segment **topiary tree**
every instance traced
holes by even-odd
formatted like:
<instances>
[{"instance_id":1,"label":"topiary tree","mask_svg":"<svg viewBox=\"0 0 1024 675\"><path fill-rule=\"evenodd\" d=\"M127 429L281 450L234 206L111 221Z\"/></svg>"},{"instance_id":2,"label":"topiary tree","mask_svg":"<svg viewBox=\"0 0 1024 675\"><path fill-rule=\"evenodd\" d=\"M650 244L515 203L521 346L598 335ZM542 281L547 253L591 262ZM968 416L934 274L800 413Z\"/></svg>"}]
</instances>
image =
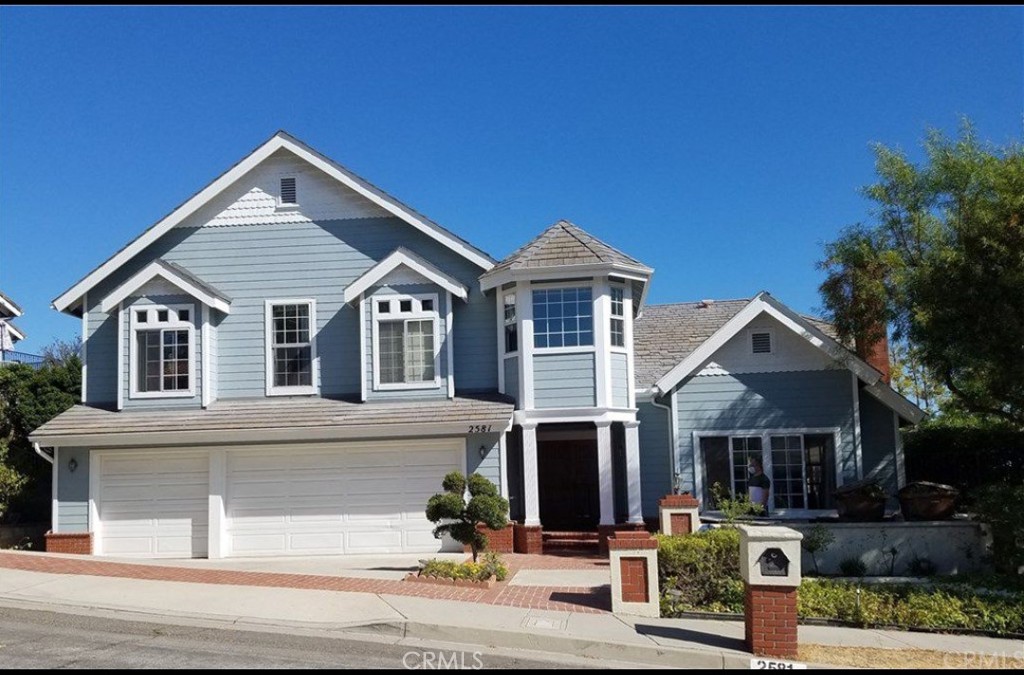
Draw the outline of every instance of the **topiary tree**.
<instances>
[{"instance_id":1,"label":"topiary tree","mask_svg":"<svg viewBox=\"0 0 1024 675\"><path fill-rule=\"evenodd\" d=\"M453 471L445 476L442 482L443 493L436 494L429 499L426 510L427 519L436 524L433 534L437 539L447 534L457 541L471 547L474 562L477 562L478 553L487 547L488 536L476 528L480 523L491 529L500 529L508 526L509 501L501 497L496 486L484 477L476 473L470 475L468 481L460 471ZM470 499L466 500L467 482Z\"/></svg>"}]
</instances>

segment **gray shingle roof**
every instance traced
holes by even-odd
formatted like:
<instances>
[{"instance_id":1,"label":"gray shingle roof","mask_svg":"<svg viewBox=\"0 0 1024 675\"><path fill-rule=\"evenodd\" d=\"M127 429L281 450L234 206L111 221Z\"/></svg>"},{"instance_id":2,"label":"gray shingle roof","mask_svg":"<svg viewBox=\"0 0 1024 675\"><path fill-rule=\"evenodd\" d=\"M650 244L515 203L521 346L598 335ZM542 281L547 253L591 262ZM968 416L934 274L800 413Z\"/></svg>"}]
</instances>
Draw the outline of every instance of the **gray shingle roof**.
<instances>
[{"instance_id":1,"label":"gray shingle roof","mask_svg":"<svg viewBox=\"0 0 1024 675\"><path fill-rule=\"evenodd\" d=\"M145 443L147 434L182 433L183 442L187 442L186 434L194 432L248 432L257 435L286 430L322 430L325 438L345 427L355 428L370 435L373 429L386 431L389 426L412 425L417 435L430 435L432 427L443 425L460 425L492 424L497 420L510 420L514 404L505 397L495 394L434 400L373 402L364 403L318 398L241 399L215 402L206 409L125 411L117 412L78 404L31 433L31 439L42 444L60 445L61 438L106 437L115 436Z\"/></svg>"},{"instance_id":2,"label":"gray shingle roof","mask_svg":"<svg viewBox=\"0 0 1024 675\"><path fill-rule=\"evenodd\" d=\"M599 240L567 220L560 220L522 247L500 262L486 274L490 275L506 269L549 267L588 264L611 263L626 265L649 271L650 269L635 259Z\"/></svg>"},{"instance_id":3,"label":"gray shingle roof","mask_svg":"<svg viewBox=\"0 0 1024 675\"><path fill-rule=\"evenodd\" d=\"M180 276L195 286L202 289L211 295L229 302L231 299L227 295L195 275L185 268L175 263L161 259L157 259L156 263L167 270Z\"/></svg>"}]
</instances>

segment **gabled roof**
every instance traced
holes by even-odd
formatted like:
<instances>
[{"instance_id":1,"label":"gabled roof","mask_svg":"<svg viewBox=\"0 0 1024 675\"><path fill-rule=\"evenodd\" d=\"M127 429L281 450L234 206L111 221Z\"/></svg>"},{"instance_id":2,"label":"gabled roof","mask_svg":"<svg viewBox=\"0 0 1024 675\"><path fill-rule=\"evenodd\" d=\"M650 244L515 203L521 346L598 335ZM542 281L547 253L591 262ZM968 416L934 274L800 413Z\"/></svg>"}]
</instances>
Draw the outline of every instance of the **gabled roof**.
<instances>
[{"instance_id":1,"label":"gabled roof","mask_svg":"<svg viewBox=\"0 0 1024 675\"><path fill-rule=\"evenodd\" d=\"M23 314L23 310L11 299L2 293L0 293L0 316L18 317Z\"/></svg>"},{"instance_id":2,"label":"gabled roof","mask_svg":"<svg viewBox=\"0 0 1024 675\"><path fill-rule=\"evenodd\" d=\"M7 333L13 342L24 340L26 336L10 319L0 319L0 325ZM2 341L0 341L0 348L2 348Z\"/></svg>"},{"instance_id":3,"label":"gabled roof","mask_svg":"<svg viewBox=\"0 0 1024 675\"><path fill-rule=\"evenodd\" d=\"M85 293L142 250L213 199L249 171L279 150L284 149L322 171L350 189L486 270L491 268L495 260L485 253L399 201L349 170L284 131L278 131L271 138L165 217L145 231L139 236L53 301L54 308L60 311L74 310Z\"/></svg>"},{"instance_id":4,"label":"gabled roof","mask_svg":"<svg viewBox=\"0 0 1024 675\"><path fill-rule=\"evenodd\" d=\"M230 298L177 264L158 259L148 265L102 299L101 310L108 313L117 307L121 302L135 293L143 286L156 278L160 278L207 305L226 314L230 313Z\"/></svg>"},{"instance_id":5,"label":"gabled roof","mask_svg":"<svg viewBox=\"0 0 1024 675\"><path fill-rule=\"evenodd\" d=\"M636 324L634 337L637 384L642 389L651 385L656 394L670 391L686 378L698 371L721 347L762 313L766 313L855 374L866 385L864 389L903 417L915 423L923 419L925 413L882 381L880 373L823 330L824 322L810 319L793 311L767 293L763 292L752 299L680 305L652 306Z\"/></svg>"},{"instance_id":6,"label":"gabled roof","mask_svg":"<svg viewBox=\"0 0 1024 675\"><path fill-rule=\"evenodd\" d=\"M563 219L552 225L534 239L497 264L483 276L491 276L504 270L527 268L543 268L579 265L612 264L635 268L641 271L651 272L652 270L633 258L594 237L569 221Z\"/></svg>"},{"instance_id":7,"label":"gabled roof","mask_svg":"<svg viewBox=\"0 0 1024 675\"><path fill-rule=\"evenodd\" d=\"M399 247L351 283L344 291L344 300L347 304L357 299L370 288L396 269L402 266L406 267L463 300L468 300L468 289L456 279L447 274L406 248Z\"/></svg>"}]
</instances>

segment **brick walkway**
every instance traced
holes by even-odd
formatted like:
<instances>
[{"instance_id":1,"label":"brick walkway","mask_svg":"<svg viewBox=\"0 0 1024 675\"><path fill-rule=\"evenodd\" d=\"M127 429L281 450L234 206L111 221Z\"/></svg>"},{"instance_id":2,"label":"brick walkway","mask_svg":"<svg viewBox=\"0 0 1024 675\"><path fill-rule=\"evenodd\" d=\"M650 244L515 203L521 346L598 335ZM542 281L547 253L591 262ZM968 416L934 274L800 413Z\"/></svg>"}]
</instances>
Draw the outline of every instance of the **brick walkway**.
<instances>
[{"instance_id":1,"label":"brick walkway","mask_svg":"<svg viewBox=\"0 0 1024 675\"><path fill-rule=\"evenodd\" d=\"M587 588L510 586L507 581L488 589L461 588L430 584L407 583L402 581L317 575L243 571L110 562L94 558L53 557L44 555L0 553L0 568L55 574L71 574L159 581L287 588L412 596L526 608L588 613L610 612L609 590ZM519 569L588 569L608 562L597 559L583 559L509 554L506 558L510 571L509 580ZM553 557L560 562L540 560Z\"/></svg>"}]
</instances>

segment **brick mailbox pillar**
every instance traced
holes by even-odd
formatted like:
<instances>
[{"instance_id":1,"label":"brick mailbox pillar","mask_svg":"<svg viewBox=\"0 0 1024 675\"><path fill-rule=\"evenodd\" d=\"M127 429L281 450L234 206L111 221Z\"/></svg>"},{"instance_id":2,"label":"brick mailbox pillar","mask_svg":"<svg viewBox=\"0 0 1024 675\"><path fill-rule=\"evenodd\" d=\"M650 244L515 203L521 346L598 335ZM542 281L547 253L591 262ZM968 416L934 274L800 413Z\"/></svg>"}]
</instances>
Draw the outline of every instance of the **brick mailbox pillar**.
<instances>
[{"instance_id":1,"label":"brick mailbox pillar","mask_svg":"<svg viewBox=\"0 0 1024 675\"><path fill-rule=\"evenodd\" d=\"M798 629L797 596L801 578L801 546L802 534L790 528L770 526L765 527L740 525L740 572L745 585L744 609L746 646L754 655L785 659L796 659Z\"/></svg>"},{"instance_id":2,"label":"brick mailbox pillar","mask_svg":"<svg viewBox=\"0 0 1024 675\"><path fill-rule=\"evenodd\" d=\"M682 535L694 533L700 528L699 505L698 501L690 493L666 495L659 502L659 515L660 533L668 535Z\"/></svg>"},{"instance_id":3,"label":"brick mailbox pillar","mask_svg":"<svg viewBox=\"0 0 1024 675\"><path fill-rule=\"evenodd\" d=\"M612 599L612 612L618 614L647 617L659 617L660 607L658 588L657 542L648 532L618 532L608 540L610 563Z\"/></svg>"}]
</instances>

